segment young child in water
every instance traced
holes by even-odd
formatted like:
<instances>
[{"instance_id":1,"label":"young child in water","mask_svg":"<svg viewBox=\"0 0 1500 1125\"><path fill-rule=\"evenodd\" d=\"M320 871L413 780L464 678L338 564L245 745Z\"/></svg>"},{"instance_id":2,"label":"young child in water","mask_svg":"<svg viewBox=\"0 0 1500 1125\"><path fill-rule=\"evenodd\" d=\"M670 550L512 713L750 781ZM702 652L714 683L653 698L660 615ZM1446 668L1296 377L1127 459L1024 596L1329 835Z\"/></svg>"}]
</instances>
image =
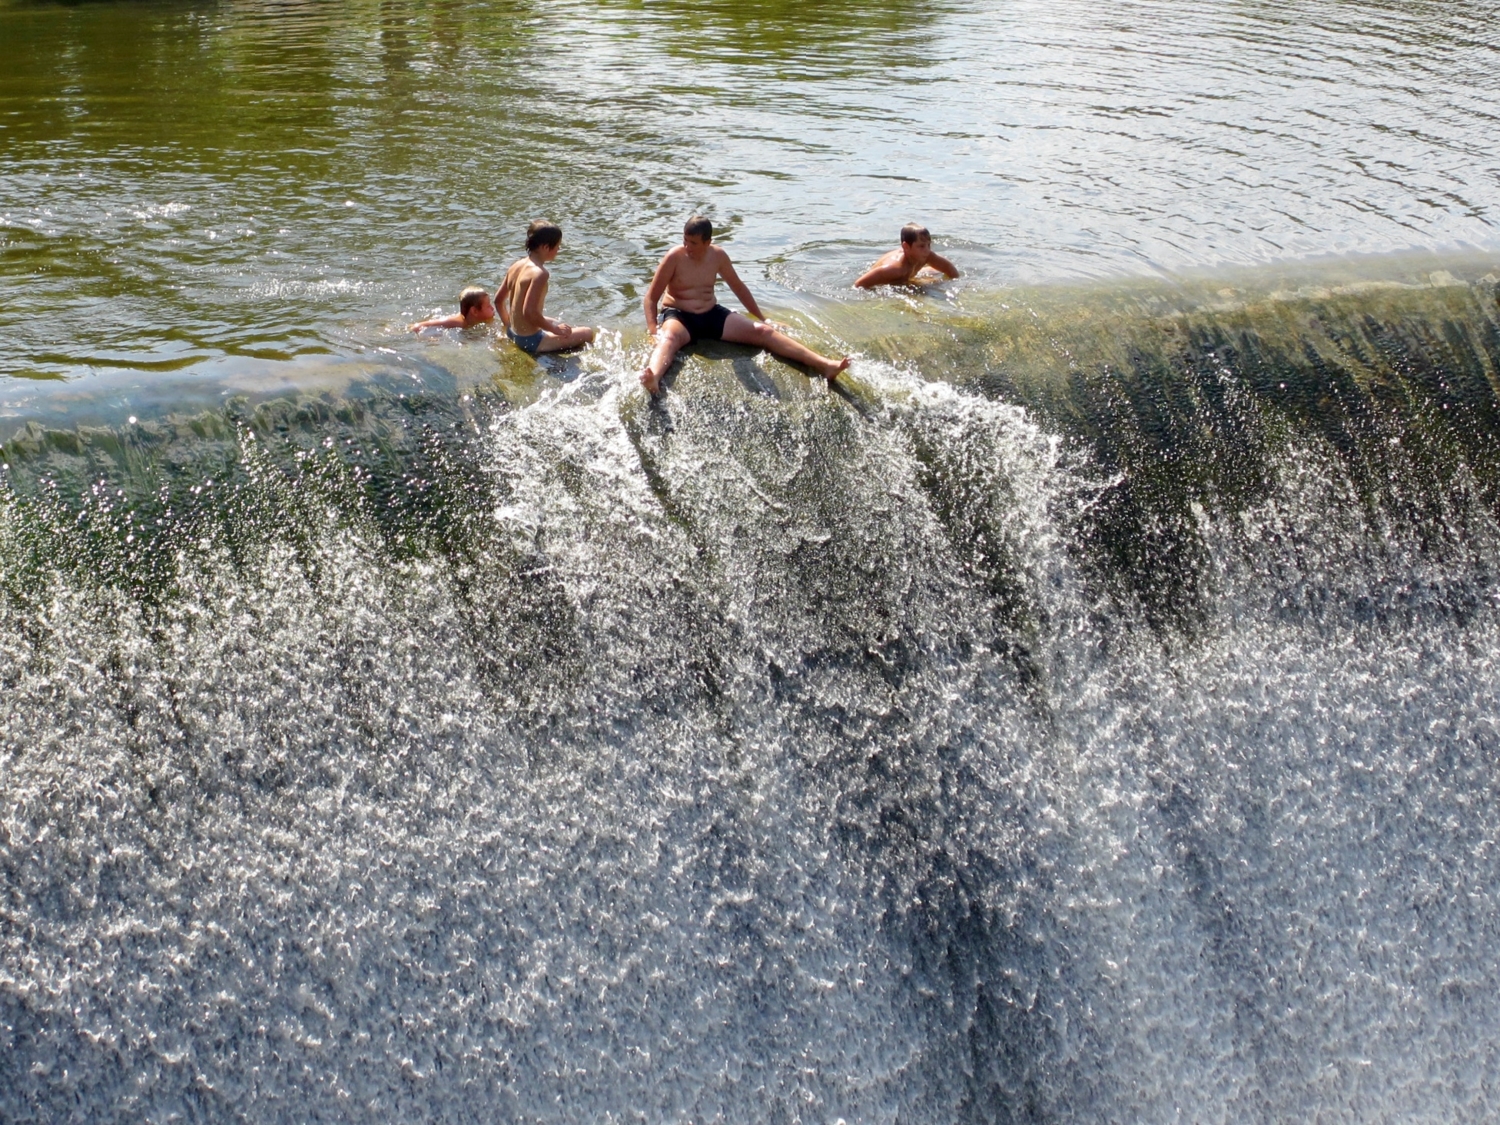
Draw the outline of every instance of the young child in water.
<instances>
[{"instance_id":1,"label":"young child in water","mask_svg":"<svg viewBox=\"0 0 1500 1125\"><path fill-rule=\"evenodd\" d=\"M903 285L917 283L919 271L930 268L949 278L958 278L959 272L950 261L932 251L930 234L926 227L910 222L900 230L900 248L887 253L874 263L854 284L860 288L870 288L881 285Z\"/></svg>"},{"instance_id":2,"label":"young child in water","mask_svg":"<svg viewBox=\"0 0 1500 1125\"><path fill-rule=\"evenodd\" d=\"M492 321L497 313L486 288L471 286L462 291L459 298L460 310L459 314L425 320L411 325L409 330L416 332L430 328L466 328Z\"/></svg>"},{"instance_id":3,"label":"young child in water","mask_svg":"<svg viewBox=\"0 0 1500 1125\"><path fill-rule=\"evenodd\" d=\"M521 350L532 356L575 348L593 342L597 331L590 327L574 327L546 315L543 310L550 279L546 266L556 258L562 246L562 233L560 227L543 218L530 223L526 239L527 254L511 265L495 297L508 338Z\"/></svg>"}]
</instances>

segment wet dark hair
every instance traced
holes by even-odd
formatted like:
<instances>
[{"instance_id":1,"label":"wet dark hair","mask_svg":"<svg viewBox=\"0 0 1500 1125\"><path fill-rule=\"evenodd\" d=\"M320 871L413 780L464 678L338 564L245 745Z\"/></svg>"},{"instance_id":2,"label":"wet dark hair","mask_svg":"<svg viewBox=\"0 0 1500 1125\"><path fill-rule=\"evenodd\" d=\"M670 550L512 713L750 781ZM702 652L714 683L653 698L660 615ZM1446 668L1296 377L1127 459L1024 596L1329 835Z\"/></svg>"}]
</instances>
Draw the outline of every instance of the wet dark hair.
<instances>
[{"instance_id":1,"label":"wet dark hair","mask_svg":"<svg viewBox=\"0 0 1500 1125\"><path fill-rule=\"evenodd\" d=\"M700 215L695 215L688 220L684 227L684 235L700 237L705 241L712 241L713 228L711 221L707 218Z\"/></svg>"},{"instance_id":2,"label":"wet dark hair","mask_svg":"<svg viewBox=\"0 0 1500 1125\"><path fill-rule=\"evenodd\" d=\"M488 296L488 292L485 288L474 286L464 288L460 295L459 302L460 313L466 317L473 310L478 308Z\"/></svg>"},{"instance_id":3,"label":"wet dark hair","mask_svg":"<svg viewBox=\"0 0 1500 1125\"><path fill-rule=\"evenodd\" d=\"M546 219L539 219L532 222L528 228L526 240L526 248L529 252L544 247L556 246L561 242L562 232L560 227Z\"/></svg>"},{"instance_id":4,"label":"wet dark hair","mask_svg":"<svg viewBox=\"0 0 1500 1125\"><path fill-rule=\"evenodd\" d=\"M926 227L916 223L908 223L901 228L900 235L900 241L904 244L915 243L924 238L931 240L930 233Z\"/></svg>"}]
</instances>

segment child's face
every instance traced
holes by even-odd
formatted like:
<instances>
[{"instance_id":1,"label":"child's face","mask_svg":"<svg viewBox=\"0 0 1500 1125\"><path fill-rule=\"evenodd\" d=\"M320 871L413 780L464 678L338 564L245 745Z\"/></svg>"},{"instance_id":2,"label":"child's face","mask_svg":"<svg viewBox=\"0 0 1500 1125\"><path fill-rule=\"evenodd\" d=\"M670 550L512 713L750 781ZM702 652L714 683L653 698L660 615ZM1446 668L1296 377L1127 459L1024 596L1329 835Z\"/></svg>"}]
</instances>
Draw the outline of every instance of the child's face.
<instances>
[{"instance_id":1,"label":"child's face","mask_svg":"<svg viewBox=\"0 0 1500 1125\"><path fill-rule=\"evenodd\" d=\"M924 262L931 256L931 242L930 237L922 238L920 237L912 242L903 244L907 256L915 261Z\"/></svg>"},{"instance_id":2,"label":"child's face","mask_svg":"<svg viewBox=\"0 0 1500 1125\"><path fill-rule=\"evenodd\" d=\"M709 240L705 239L699 235L691 234L685 234L683 238L683 244L687 251L689 258L695 261L701 260L709 244Z\"/></svg>"},{"instance_id":3,"label":"child's face","mask_svg":"<svg viewBox=\"0 0 1500 1125\"><path fill-rule=\"evenodd\" d=\"M469 319L473 322L478 322L492 320L495 316L495 309L491 298L487 295L475 309L471 311Z\"/></svg>"}]
</instances>

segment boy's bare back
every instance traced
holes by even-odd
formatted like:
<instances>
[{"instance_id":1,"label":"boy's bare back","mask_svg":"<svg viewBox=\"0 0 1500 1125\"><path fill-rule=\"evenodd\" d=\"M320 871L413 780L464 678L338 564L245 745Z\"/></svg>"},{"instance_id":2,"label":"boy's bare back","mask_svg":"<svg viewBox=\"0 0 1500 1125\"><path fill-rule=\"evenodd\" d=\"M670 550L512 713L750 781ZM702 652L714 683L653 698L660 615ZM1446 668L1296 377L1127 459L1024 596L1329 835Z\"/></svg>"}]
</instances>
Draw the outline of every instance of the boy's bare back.
<instances>
[{"instance_id":1,"label":"boy's bare back","mask_svg":"<svg viewBox=\"0 0 1500 1125\"><path fill-rule=\"evenodd\" d=\"M528 299L534 286L540 286L533 307L539 310L543 308L550 274L544 267L537 264L528 256L519 259L509 267L501 287L508 326L516 335L528 335L544 328L543 324L534 322L527 313Z\"/></svg>"},{"instance_id":2,"label":"boy's bare back","mask_svg":"<svg viewBox=\"0 0 1500 1125\"><path fill-rule=\"evenodd\" d=\"M535 220L527 230L527 254L509 266L495 299L508 336L521 350L533 356L577 347L592 342L596 335L595 329L588 327L575 328L546 314L544 308L550 276L546 267L559 253L562 243L562 229L547 220Z\"/></svg>"}]
</instances>

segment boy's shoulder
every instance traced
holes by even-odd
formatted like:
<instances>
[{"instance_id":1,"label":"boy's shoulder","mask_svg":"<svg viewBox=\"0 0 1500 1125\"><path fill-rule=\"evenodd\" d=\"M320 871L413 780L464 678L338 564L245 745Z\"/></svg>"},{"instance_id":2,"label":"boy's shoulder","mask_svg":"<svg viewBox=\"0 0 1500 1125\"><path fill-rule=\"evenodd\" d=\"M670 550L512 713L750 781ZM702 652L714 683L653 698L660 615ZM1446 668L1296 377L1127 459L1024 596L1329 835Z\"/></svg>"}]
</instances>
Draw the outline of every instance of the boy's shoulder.
<instances>
[{"instance_id":1,"label":"boy's shoulder","mask_svg":"<svg viewBox=\"0 0 1500 1125\"><path fill-rule=\"evenodd\" d=\"M507 274L518 280L525 277L539 274L545 276L547 272L545 267L538 265L528 256L521 256L507 269Z\"/></svg>"}]
</instances>

